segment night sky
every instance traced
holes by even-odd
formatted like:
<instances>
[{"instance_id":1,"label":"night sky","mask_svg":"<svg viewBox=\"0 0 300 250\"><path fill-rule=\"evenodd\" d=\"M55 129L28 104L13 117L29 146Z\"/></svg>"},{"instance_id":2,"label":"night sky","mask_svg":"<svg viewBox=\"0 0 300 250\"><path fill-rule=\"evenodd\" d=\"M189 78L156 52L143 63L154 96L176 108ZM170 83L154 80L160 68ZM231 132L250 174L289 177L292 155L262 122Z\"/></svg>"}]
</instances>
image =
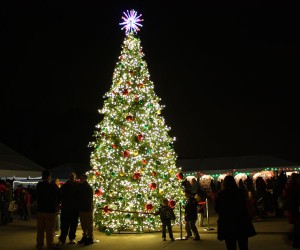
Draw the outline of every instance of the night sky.
<instances>
[{"instance_id":1,"label":"night sky","mask_svg":"<svg viewBox=\"0 0 300 250\"><path fill-rule=\"evenodd\" d=\"M196 158L267 154L300 163L299 140L299 82L299 10L288 1L274 2L253 2L249 5L225 1L180 1L55 1L2 1L0 5L1 83L0 113L1 117L0 141L42 166L47 168L70 162L88 164L91 149L86 146L91 141L95 126L103 117L97 112L103 105L103 95L110 89L113 73L125 35L119 25L123 11L134 9L143 15L143 27L139 33L151 79L154 83L156 94L162 99L161 104L166 106L162 113L171 129L170 135L177 138L174 148L179 158Z\"/></svg>"}]
</instances>

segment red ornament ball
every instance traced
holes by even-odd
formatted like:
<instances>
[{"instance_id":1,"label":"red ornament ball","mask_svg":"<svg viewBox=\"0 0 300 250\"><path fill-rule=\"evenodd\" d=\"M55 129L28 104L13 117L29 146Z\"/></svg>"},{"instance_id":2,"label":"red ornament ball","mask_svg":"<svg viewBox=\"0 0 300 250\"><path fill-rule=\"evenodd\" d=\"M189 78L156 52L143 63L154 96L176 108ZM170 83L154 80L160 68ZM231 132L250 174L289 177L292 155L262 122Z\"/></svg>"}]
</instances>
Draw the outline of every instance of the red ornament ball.
<instances>
[{"instance_id":1,"label":"red ornament ball","mask_svg":"<svg viewBox=\"0 0 300 250\"><path fill-rule=\"evenodd\" d=\"M122 92L122 95L127 96L129 93L128 89L124 89Z\"/></svg>"},{"instance_id":2,"label":"red ornament ball","mask_svg":"<svg viewBox=\"0 0 300 250\"><path fill-rule=\"evenodd\" d=\"M99 171L98 170L95 174L96 176L100 176L101 175Z\"/></svg>"},{"instance_id":3,"label":"red ornament ball","mask_svg":"<svg viewBox=\"0 0 300 250\"><path fill-rule=\"evenodd\" d=\"M105 213L110 213L110 210L107 205L106 206L105 205L103 209Z\"/></svg>"},{"instance_id":4,"label":"red ornament ball","mask_svg":"<svg viewBox=\"0 0 300 250\"><path fill-rule=\"evenodd\" d=\"M130 151L129 150L125 150L123 153L124 158L125 157L129 157L130 155Z\"/></svg>"},{"instance_id":5,"label":"red ornament ball","mask_svg":"<svg viewBox=\"0 0 300 250\"><path fill-rule=\"evenodd\" d=\"M126 118L126 120L130 122L133 121L133 116L132 115L128 115Z\"/></svg>"},{"instance_id":6,"label":"red ornament ball","mask_svg":"<svg viewBox=\"0 0 300 250\"><path fill-rule=\"evenodd\" d=\"M142 134L138 134L137 137L137 139L140 143L143 139L143 135Z\"/></svg>"},{"instance_id":7,"label":"red ornament ball","mask_svg":"<svg viewBox=\"0 0 300 250\"><path fill-rule=\"evenodd\" d=\"M95 194L96 196L100 196L104 193L99 189L96 189L98 190L95 190Z\"/></svg>"},{"instance_id":8,"label":"red ornament ball","mask_svg":"<svg viewBox=\"0 0 300 250\"><path fill-rule=\"evenodd\" d=\"M151 190L155 190L157 186L157 184L155 183L151 183L150 182L149 187Z\"/></svg>"},{"instance_id":9,"label":"red ornament ball","mask_svg":"<svg viewBox=\"0 0 300 250\"><path fill-rule=\"evenodd\" d=\"M154 170L151 174L152 176L156 176L157 174Z\"/></svg>"},{"instance_id":10,"label":"red ornament ball","mask_svg":"<svg viewBox=\"0 0 300 250\"><path fill-rule=\"evenodd\" d=\"M183 174L181 172L176 174L176 177L178 180L182 180L183 178Z\"/></svg>"},{"instance_id":11,"label":"red ornament ball","mask_svg":"<svg viewBox=\"0 0 300 250\"><path fill-rule=\"evenodd\" d=\"M133 179L136 180L141 178L141 174L139 172L135 172L133 175Z\"/></svg>"},{"instance_id":12,"label":"red ornament ball","mask_svg":"<svg viewBox=\"0 0 300 250\"><path fill-rule=\"evenodd\" d=\"M168 205L172 208L174 208L176 204L177 203L173 200L170 200L168 203Z\"/></svg>"},{"instance_id":13,"label":"red ornament ball","mask_svg":"<svg viewBox=\"0 0 300 250\"><path fill-rule=\"evenodd\" d=\"M151 204L146 204L145 207L146 211L147 209L148 211L153 209L153 205Z\"/></svg>"},{"instance_id":14,"label":"red ornament ball","mask_svg":"<svg viewBox=\"0 0 300 250\"><path fill-rule=\"evenodd\" d=\"M115 145L114 143L112 146L113 149L116 149L117 147L116 143Z\"/></svg>"},{"instance_id":15,"label":"red ornament ball","mask_svg":"<svg viewBox=\"0 0 300 250\"><path fill-rule=\"evenodd\" d=\"M146 165L147 164L147 160L145 159L143 159L142 162L143 165Z\"/></svg>"}]
</instances>

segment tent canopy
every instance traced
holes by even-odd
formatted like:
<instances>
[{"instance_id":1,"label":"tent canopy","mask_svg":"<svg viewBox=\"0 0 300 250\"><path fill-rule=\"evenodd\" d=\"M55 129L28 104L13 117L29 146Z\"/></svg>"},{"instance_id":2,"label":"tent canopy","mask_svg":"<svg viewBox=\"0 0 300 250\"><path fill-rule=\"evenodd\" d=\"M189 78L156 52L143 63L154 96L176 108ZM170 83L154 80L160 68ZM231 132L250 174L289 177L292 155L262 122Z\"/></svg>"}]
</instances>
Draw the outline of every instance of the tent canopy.
<instances>
[{"instance_id":1,"label":"tent canopy","mask_svg":"<svg viewBox=\"0 0 300 250\"><path fill-rule=\"evenodd\" d=\"M210 171L212 172L221 170L226 171L239 170L239 171L252 169L253 170L262 170L266 168L279 167L286 167L295 166L293 167L299 166L299 163L292 162L282 159L268 155L253 155L251 156L224 157L213 158L193 159L178 159L177 162L178 167L181 167L183 172L194 171Z\"/></svg>"},{"instance_id":2,"label":"tent canopy","mask_svg":"<svg viewBox=\"0 0 300 250\"><path fill-rule=\"evenodd\" d=\"M35 163L28 159L24 156L18 153L4 144L0 143L0 177L39 177L44 169L44 168Z\"/></svg>"}]
</instances>

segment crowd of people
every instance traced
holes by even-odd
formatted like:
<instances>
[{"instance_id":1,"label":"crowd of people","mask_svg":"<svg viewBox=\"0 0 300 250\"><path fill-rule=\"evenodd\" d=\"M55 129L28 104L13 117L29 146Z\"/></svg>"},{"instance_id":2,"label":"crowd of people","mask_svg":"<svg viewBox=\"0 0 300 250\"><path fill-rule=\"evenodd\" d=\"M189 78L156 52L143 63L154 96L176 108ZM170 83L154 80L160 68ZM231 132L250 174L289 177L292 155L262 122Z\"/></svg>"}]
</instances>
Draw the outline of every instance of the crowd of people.
<instances>
[{"instance_id":1,"label":"crowd of people","mask_svg":"<svg viewBox=\"0 0 300 250\"><path fill-rule=\"evenodd\" d=\"M42 171L42 181L37 183L36 187L30 186L25 189L21 183L13 190L13 181L9 180L0 180L0 216L2 225L13 222L13 219L17 217L21 220L29 220L32 215L36 216L37 224L36 249L40 250L44 248L44 242L46 237L46 245L48 250L56 250L66 243L67 236L70 244L80 244L86 246L94 243L93 234L93 190L87 181L87 177L84 173L77 181L75 173L71 173L67 182L61 184L59 179L52 180L50 172L47 170ZM83 232L82 239L77 242L75 241L77 228L79 221ZM54 241L56 231L60 233L57 244Z\"/></svg>"},{"instance_id":2,"label":"crowd of people","mask_svg":"<svg viewBox=\"0 0 300 250\"><path fill-rule=\"evenodd\" d=\"M66 243L67 236L69 239L69 244L77 244L76 239L75 241L78 223L80 220L81 228L83 233L82 238L78 243L85 246L93 244L93 190L87 181L87 177L85 174L81 175L79 183L76 180L76 173L71 173L67 182L60 186L58 183L51 183L51 173L47 170L42 171L42 181L39 182L36 187L37 203L37 237L36 250L42 250L44 246L44 236L46 233L46 242L48 250L56 250ZM55 232L58 222L58 214L60 214L60 234L58 243L54 243L54 238Z\"/></svg>"},{"instance_id":3,"label":"crowd of people","mask_svg":"<svg viewBox=\"0 0 300 250\"><path fill-rule=\"evenodd\" d=\"M289 223L293 224L294 228L290 238L293 242L293 247L300 248L300 174L294 172L289 179L283 171L271 179L265 179L258 177L254 182L248 175L245 180L241 179L237 183L233 176L229 175L215 185L214 180L211 181L209 190L205 190L194 177L190 182L186 178L182 183L186 198L186 202L183 206L186 236L186 240L192 237L197 241L201 239L195 221L200 220L200 227L203 223L204 208L203 204L209 199L218 215L218 239L225 241L228 250L235 250L238 245L240 250L248 250L248 238L256 235L252 222L253 218L265 218L270 212L280 217L285 216ZM49 250L56 250L66 243L67 237L70 244L79 244L88 245L93 244L93 189L87 181L87 176L83 174L78 182L75 173L71 173L67 182L61 185L59 179L51 180L51 173L45 169L42 173L42 180L35 187L24 188L20 183L14 191L12 180L0 181L0 204L1 224L6 224L12 222L15 214L22 220L29 220L33 212L37 218L37 226L36 249L41 250L44 246L44 239L46 234L46 245ZM163 199L161 209L155 214L160 215L162 226L162 237L165 241L167 230L172 241L174 240L171 221L175 220L173 209L169 207L167 199ZM83 232L82 239L76 242L76 233L79 221ZM59 241L54 243L55 230L60 232Z\"/></svg>"},{"instance_id":4,"label":"crowd of people","mask_svg":"<svg viewBox=\"0 0 300 250\"><path fill-rule=\"evenodd\" d=\"M13 218L12 213L14 213L9 210L14 209L15 209L15 202L13 202L13 190L11 181L9 179L8 181L0 180L0 212L1 216L0 219L1 219L0 223L2 224L6 224L10 222L12 222ZM14 208L13 206L14 204Z\"/></svg>"},{"instance_id":5,"label":"crowd of people","mask_svg":"<svg viewBox=\"0 0 300 250\"><path fill-rule=\"evenodd\" d=\"M0 185L0 204L1 224L6 224L12 222L15 217L18 216L20 220L26 220L24 221L30 220L32 214L36 215L36 203L35 186L29 186L25 189L21 183L13 190L13 180L6 179L8 180L1 180Z\"/></svg>"},{"instance_id":6,"label":"crowd of people","mask_svg":"<svg viewBox=\"0 0 300 250\"><path fill-rule=\"evenodd\" d=\"M248 175L246 179L239 179L237 185L248 197L252 206L252 216L257 217L262 219L266 217L270 214L280 217L284 216L285 193L289 179L284 171L279 172L281 173L275 173L273 177L265 179L261 177L257 177L255 180ZM198 196L203 198L199 200L204 201L207 197L210 202L214 202L218 191L221 190L222 186L224 180L218 180L216 184L214 180L211 180L209 187L202 187L199 182L194 178L189 181L186 178L182 183L185 190L189 190L195 195L198 191Z\"/></svg>"},{"instance_id":7,"label":"crowd of people","mask_svg":"<svg viewBox=\"0 0 300 250\"><path fill-rule=\"evenodd\" d=\"M245 181L240 180L238 184L239 188L248 194L250 200L252 205L253 212L253 216L257 216L263 219L271 213L278 217L284 217L284 211L285 191L287 187L288 179L285 172L281 171L279 174L277 173L271 178L263 179L262 177L258 177L254 182L248 175Z\"/></svg>"},{"instance_id":8,"label":"crowd of people","mask_svg":"<svg viewBox=\"0 0 300 250\"><path fill-rule=\"evenodd\" d=\"M195 178L190 181L186 179L182 182L184 189L197 199L198 204L206 198L210 200L214 205L215 212L218 214L218 240L225 240L226 246L228 250L235 250L238 244L240 250L248 250L248 238L256 235L252 222L253 219L263 219L271 214L280 217L286 217L289 223L293 224L294 229L290 237L293 243L293 248L300 248L300 174L294 173L288 178L285 172L281 171L280 173L276 173L272 178L266 179L259 177L254 180L249 176L245 179L239 179L238 184L232 175L228 175L222 180L215 185L213 179L208 190L204 190ZM187 238L191 236L190 223L186 223ZM198 206L198 214L204 212L199 210L199 204ZM198 236L196 230L194 233L196 239ZM202 220L203 223L203 214L202 215Z\"/></svg>"}]
</instances>

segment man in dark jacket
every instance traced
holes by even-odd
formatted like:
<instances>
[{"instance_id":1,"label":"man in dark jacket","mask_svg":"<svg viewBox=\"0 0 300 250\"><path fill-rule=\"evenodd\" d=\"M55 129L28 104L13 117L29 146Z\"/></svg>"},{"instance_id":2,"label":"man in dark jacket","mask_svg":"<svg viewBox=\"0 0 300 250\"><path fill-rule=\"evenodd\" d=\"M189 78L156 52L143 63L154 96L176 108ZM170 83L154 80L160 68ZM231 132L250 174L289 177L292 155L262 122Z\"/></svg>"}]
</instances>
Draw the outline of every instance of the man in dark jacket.
<instances>
[{"instance_id":1,"label":"man in dark jacket","mask_svg":"<svg viewBox=\"0 0 300 250\"><path fill-rule=\"evenodd\" d=\"M66 237L69 236L70 244L76 244L75 237L76 239L76 232L78 224L78 199L77 194L78 196L77 189L78 185L76 181L76 174L72 172L69 176L69 180L60 188L62 197L61 202L61 234L59 238L59 242L58 245L63 245L66 241Z\"/></svg>"},{"instance_id":2,"label":"man in dark jacket","mask_svg":"<svg viewBox=\"0 0 300 250\"><path fill-rule=\"evenodd\" d=\"M36 187L37 201L37 235L36 242L37 240L36 249L38 250L42 250L44 246L44 235L46 232L46 241L48 250L52 250L59 249L54 243L54 238L58 205L60 196L59 191L50 181L51 177L50 173L47 169L42 172L42 178L43 180L38 183Z\"/></svg>"},{"instance_id":3,"label":"man in dark jacket","mask_svg":"<svg viewBox=\"0 0 300 250\"><path fill-rule=\"evenodd\" d=\"M197 211L198 203L196 199L195 199L190 191L185 191L186 201L186 203L184 207L185 211L185 217L186 227L185 227L187 235L186 238L188 238L192 236L192 231L194 234L194 240L198 241L199 239L200 241L200 236L196 226L197 215Z\"/></svg>"},{"instance_id":4,"label":"man in dark jacket","mask_svg":"<svg viewBox=\"0 0 300 250\"><path fill-rule=\"evenodd\" d=\"M83 236L82 239L77 243L87 245L93 244L93 195L94 193L92 188L88 182L87 181L87 175L83 174L80 178L80 183L78 186L78 206L79 215L81 226L83 232Z\"/></svg>"}]
</instances>

